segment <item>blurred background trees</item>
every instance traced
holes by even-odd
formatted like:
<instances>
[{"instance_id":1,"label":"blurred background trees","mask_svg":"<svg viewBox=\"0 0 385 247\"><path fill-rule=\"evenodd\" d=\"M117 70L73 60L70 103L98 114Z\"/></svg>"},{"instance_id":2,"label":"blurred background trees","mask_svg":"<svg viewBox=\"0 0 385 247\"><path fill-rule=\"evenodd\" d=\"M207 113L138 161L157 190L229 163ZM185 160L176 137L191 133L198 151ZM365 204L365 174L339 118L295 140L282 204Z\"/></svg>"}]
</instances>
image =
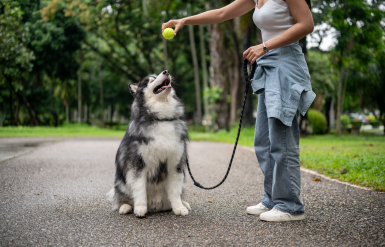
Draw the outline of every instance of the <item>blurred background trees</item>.
<instances>
[{"instance_id":1,"label":"blurred background trees","mask_svg":"<svg viewBox=\"0 0 385 247\"><path fill-rule=\"evenodd\" d=\"M225 0L212 1L98 0L25 0L21 1L1 0L0 17L0 125L45 125L58 126L66 123L77 122L109 127L127 124L132 98L127 87L128 83L139 81L142 77L168 69L174 79L174 88L186 107L187 118L197 126L204 124L207 130L229 129L238 119L244 91L242 67L242 52L249 47L261 42L260 33L252 21L253 11L239 18L215 25L182 28L175 39L166 42L161 36L161 24L170 19L180 18L210 9L222 7L232 1ZM318 43L307 51L305 38L300 42L306 52L314 91L318 95L312 107L326 117L328 129L320 127L321 133L337 127L337 134L347 125L340 124L341 115L351 112L365 112L373 116L372 121L385 121L384 38L384 4L382 0L335 0L329 1L313 0L313 17L317 27L312 36ZM257 99L250 92L244 120L245 125L253 125ZM324 52L319 48L328 30L334 30L335 46ZM324 126L324 118L312 113L311 119L321 119Z\"/></svg>"}]
</instances>

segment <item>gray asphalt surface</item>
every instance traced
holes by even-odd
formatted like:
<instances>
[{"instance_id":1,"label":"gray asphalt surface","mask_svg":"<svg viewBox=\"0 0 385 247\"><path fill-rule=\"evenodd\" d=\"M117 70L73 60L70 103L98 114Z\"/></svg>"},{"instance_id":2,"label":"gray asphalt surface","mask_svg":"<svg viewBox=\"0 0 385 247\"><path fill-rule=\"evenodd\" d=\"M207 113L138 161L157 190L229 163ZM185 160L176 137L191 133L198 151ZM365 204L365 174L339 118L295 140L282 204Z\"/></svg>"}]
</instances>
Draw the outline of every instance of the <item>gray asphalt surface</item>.
<instances>
[{"instance_id":1,"label":"gray asphalt surface","mask_svg":"<svg viewBox=\"0 0 385 247\"><path fill-rule=\"evenodd\" d=\"M187 179L188 201L193 209L187 217L179 217L170 212L151 214L141 220L131 214L122 216L112 211L110 205L105 199L105 195L113 185L114 171L114 159L120 140L114 139L70 139L48 145L38 147L33 151L18 157L0 162L0 246L46 246L50 245L71 246L253 246L257 245L274 246L385 246L385 194L359 189L322 179L318 182L311 181L315 176L302 172L302 198L305 202L306 220L297 222L262 222L258 217L245 214L245 202L260 202L263 190L263 177L253 153L240 147L236 154L233 166L227 181L220 187L211 191L205 191L193 186L190 178ZM226 144L203 142L192 142L189 148L190 162L194 176L205 186L211 186L220 181L226 171L232 148L232 144Z\"/></svg>"}]
</instances>

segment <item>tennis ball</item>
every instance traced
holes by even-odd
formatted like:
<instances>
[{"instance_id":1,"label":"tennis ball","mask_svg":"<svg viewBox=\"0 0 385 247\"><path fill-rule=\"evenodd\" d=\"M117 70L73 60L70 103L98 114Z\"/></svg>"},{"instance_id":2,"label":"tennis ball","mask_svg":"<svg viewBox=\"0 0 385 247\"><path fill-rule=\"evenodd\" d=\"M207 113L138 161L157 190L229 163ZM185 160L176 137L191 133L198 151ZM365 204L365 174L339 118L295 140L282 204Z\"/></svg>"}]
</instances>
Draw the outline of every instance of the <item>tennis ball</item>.
<instances>
[{"instance_id":1,"label":"tennis ball","mask_svg":"<svg viewBox=\"0 0 385 247\"><path fill-rule=\"evenodd\" d=\"M171 28L166 28L163 32L164 39L165 38L169 40L173 38L174 36L174 30Z\"/></svg>"}]
</instances>

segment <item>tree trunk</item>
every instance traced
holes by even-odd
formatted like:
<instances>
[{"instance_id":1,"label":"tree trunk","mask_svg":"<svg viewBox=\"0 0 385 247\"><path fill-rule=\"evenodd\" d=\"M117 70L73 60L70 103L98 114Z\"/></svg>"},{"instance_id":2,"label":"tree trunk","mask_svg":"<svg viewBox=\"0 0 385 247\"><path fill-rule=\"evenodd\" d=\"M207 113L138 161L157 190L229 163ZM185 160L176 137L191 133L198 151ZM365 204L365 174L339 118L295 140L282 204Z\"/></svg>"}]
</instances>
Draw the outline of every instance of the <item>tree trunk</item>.
<instances>
[{"instance_id":1,"label":"tree trunk","mask_svg":"<svg viewBox=\"0 0 385 247\"><path fill-rule=\"evenodd\" d=\"M322 102L323 102L324 97L322 93L316 93L316 97L313 104L313 108L319 111L322 111L323 106Z\"/></svg>"},{"instance_id":2,"label":"tree trunk","mask_svg":"<svg viewBox=\"0 0 385 247\"><path fill-rule=\"evenodd\" d=\"M240 61L242 61L242 54L240 51L241 47L240 42L238 37L241 36L240 27L240 18L236 18L228 22L229 28L228 28L231 34L233 46L232 48L228 47L228 56L233 63L230 63L228 71L231 72L231 76L228 76L229 80L231 101L230 104L230 115L229 124L231 125L237 120L239 115L238 111L241 99L239 92L240 90L240 86L242 82L240 74L242 67Z\"/></svg>"},{"instance_id":3,"label":"tree trunk","mask_svg":"<svg viewBox=\"0 0 385 247\"><path fill-rule=\"evenodd\" d=\"M341 95L342 93L341 100L341 113L342 115L344 103L345 97L346 88L349 75L349 67L347 67L345 72L343 86L342 85L342 90Z\"/></svg>"},{"instance_id":4,"label":"tree trunk","mask_svg":"<svg viewBox=\"0 0 385 247\"><path fill-rule=\"evenodd\" d=\"M342 111L341 102L341 98L342 84L344 73L344 67L342 66L340 70L340 73L337 90L337 119L336 132L340 137L341 133L341 109Z\"/></svg>"},{"instance_id":5,"label":"tree trunk","mask_svg":"<svg viewBox=\"0 0 385 247\"><path fill-rule=\"evenodd\" d=\"M199 25L199 31L200 43L201 63L202 67L203 83L203 92L207 91L208 85L207 66L205 55L206 51L205 47L204 34L204 30L203 25ZM204 114L206 121L207 119L209 114L208 111L208 101L206 97L203 98L204 106ZM206 126L206 131L208 131L208 126L206 122L205 128Z\"/></svg>"},{"instance_id":6,"label":"tree trunk","mask_svg":"<svg viewBox=\"0 0 385 247\"><path fill-rule=\"evenodd\" d=\"M247 15L242 16L241 22L242 38L242 51L244 51L248 49L248 48L252 46L252 32L253 26L251 21L252 16L249 14ZM253 116L254 108L254 103L253 103L255 95L252 93L252 89L251 89L247 96L247 99L244 111L243 124L244 128L245 127L251 126L255 124L255 121ZM244 86L245 88L244 82L242 87L243 88L242 92L244 92ZM242 74L243 82L245 79L242 72ZM262 40L258 40L259 43ZM242 96L244 96L244 93L242 93Z\"/></svg>"},{"instance_id":7,"label":"tree trunk","mask_svg":"<svg viewBox=\"0 0 385 247\"><path fill-rule=\"evenodd\" d=\"M18 126L22 125L21 124L19 116L20 104L20 100L21 99L17 98L17 106L15 114L15 119L17 123Z\"/></svg>"},{"instance_id":8,"label":"tree trunk","mask_svg":"<svg viewBox=\"0 0 385 247\"><path fill-rule=\"evenodd\" d=\"M100 98L101 116L102 126L105 127L104 107L104 100L103 87L103 83L101 71L101 60L98 64L98 75L100 91Z\"/></svg>"},{"instance_id":9,"label":"tree trunk","mask_svg":"<svg viewBox=\"0 0 385 247\"><path fill-rule=\"evenodd\" d=\"M199 77L199 69L198 65L197 56L195 45L194 34L192 25L188 25L189 31L190 44L191 48L193 63L194 71L195 91L196 97L197 117L195 120L195 124L200 124L202 119L202 114L201 95Z\"/></svg>"},{"instance_id":10,"label":"tree trunk","mask_svg":"<svg viewBox=\"0 0 385 247\"><path fill-rule=\"evenodd\" d=\"M13 90L12 92L13 88L11 84L10 86L10 103L9 101L10 105L10 125L12 126L14 125L13 120L14 116L13 118Z\"/></svg>"},{"instance_id":11,"label":"tree trunk","mask_svg":"<svg viewBox=\"0 0 385 247\"><path fill-rule=\"evenodd\" d=\"M58 127L58 116L56 112L52 112L51 115L52 113L54 127Z\"/></svg>"},{"instance_id":12,"label":"tree trunk","mask_svg":"<svg viewBox=\"0 0 385 247\"><path fill-rule=\"evenodd\" d=\"M32 109L30 105L23 96L20 91L18 91L16 92L12 84L11 79L12 78L6 77L6 79L10 86L12 90L19 99L20 100L23 102L27 109L31 120L31 126L37 126L38 124L38 122L36 118L33 113ZM11 117L13 117L12 114Z\"/></svg>"},{"instance_id":13,"label":"tree trunk","mask_svg":"<svg viewBox=\"0 0 385 247\"><path fill-rule=\"evenodd\" d=\"M108 121L111 122L112 122L112 107L110 103L108 106Z\"/></svg>"},{"instance_id":14,"label":"tree trunk","mask_svg":"<svg viewBox=\"0 0 385 247\"><path fill-rule=\"evenodd\" d=\"M88 106L86 103L84 106L84 115L83 113L84 117L84 122L86 122L87 124L88 120Z\"/></svg>"},{"instance_id":15,"label":"tree trunk","mask_svg":"<svg viewBox=\"0 0 385 247\"><path fill-rule=\"evenodd\" d=\"M82 112L81 110L82 104L81 81L81 70L82 54L82 50L80 50L79 55L79 61L80 67L78 71L78 122L81 123Z\"/></svg>"},{"instance_id":16,"label":"tree trunk","mask_svg":"<svg viewBox=\"0 0 385 247\"><path fill-rule=\"evenodd\" d=\"M211 87L217 87L222 90L222 94L215 107L217 116L215 120L216 126L213 127L216 129L229 129L228 122L228 105L227 100L228 90L228 86L224 77L226 68L222 65L224 60L222 55L223 51L223 43L224 35L223 30L221 30L218 24L214 24L211 29L210 46L210 55L211 59L210 66L210 78L209 82Z\"/></svg>"},{"instance_id":17,"label":"tree trunk","mask_svg":"<svg viewBox=\"0 0 385 247\"><path fill-rule=\"evenodd\" d=\"M69 122L69 109L68 102L65 106L66 116L66 123L68 126Z\"/></svg>"},{"instance_id":18,"label":"tree trunk","mask_svg":"<svg viewBox=\"0 0 385 247\"><path fill-rule=\"evenodd\" d=\"M229 76L230 80L230 94L231 98L230 107L230 125L234 123L237 119L238 115L237 113L238 107L238 94L240 83L240 69L239 62L240 58L236 52L232 52L233 54L233 59L234 63L231 69L230 67L229 70L231 76Z\"/></svg>"}]
</instances>

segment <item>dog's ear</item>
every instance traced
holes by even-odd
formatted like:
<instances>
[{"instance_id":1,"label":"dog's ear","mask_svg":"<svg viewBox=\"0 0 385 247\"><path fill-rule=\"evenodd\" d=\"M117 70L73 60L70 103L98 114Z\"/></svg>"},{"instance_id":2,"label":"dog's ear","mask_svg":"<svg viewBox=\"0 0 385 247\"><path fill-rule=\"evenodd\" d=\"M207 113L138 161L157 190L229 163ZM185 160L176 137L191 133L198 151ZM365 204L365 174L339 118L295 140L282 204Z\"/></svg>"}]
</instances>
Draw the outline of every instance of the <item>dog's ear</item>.
<instances>
[{"instance_id":1,"label":"dog's ear","mask_svg":"<svg viewBox=\"0 0 385 247\"><path fill-rule=\"evenodd\" d=\"M135 96L138 88L138 83L131 83L127 86L129 86L130 91L133 96Z\"/></svg>"}]
</instances>

